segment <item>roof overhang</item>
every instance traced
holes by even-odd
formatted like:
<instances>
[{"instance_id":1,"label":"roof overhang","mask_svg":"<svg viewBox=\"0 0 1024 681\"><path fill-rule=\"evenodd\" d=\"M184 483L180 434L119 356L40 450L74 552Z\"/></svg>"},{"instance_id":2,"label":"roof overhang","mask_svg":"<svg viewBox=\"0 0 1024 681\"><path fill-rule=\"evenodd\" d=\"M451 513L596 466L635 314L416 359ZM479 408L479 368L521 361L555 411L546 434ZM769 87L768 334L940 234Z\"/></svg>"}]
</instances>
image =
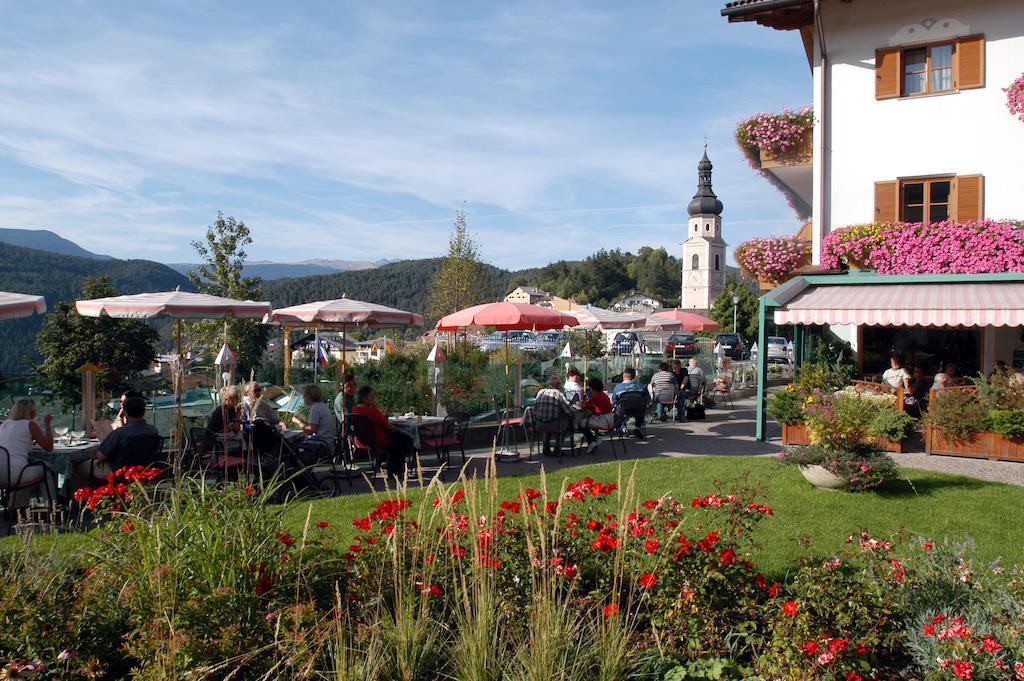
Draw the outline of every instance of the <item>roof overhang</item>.
<instances>
[{"instance_id":1,"label":"roof overhang","mask_svg":"<svg viewBox=\"0 0 1024 681\"><path fill-rule=\"evenodd\" d=\"M809 26L813 23L814 11L814 5L812 0L731 0L721 11L721 15L726 17L730 22L739 22L754 21L761 25L780 30L791 30Z\"/></svg>"},{"instance_id":2,"label":"roof overhang","mask_svg":"<svg viewBox=\"0 0 1024 681\"><path fill-rule=\"evenodd\" d=\"M818 325L823 324L852 324L872 326L918 326L953 327L1024 326L1024 273L908 275L880 275L873 272L853 272L842 274L816 274L795 277L763 297L764 308L773 310L776 324Z\"/></svg>"}]
</instances>

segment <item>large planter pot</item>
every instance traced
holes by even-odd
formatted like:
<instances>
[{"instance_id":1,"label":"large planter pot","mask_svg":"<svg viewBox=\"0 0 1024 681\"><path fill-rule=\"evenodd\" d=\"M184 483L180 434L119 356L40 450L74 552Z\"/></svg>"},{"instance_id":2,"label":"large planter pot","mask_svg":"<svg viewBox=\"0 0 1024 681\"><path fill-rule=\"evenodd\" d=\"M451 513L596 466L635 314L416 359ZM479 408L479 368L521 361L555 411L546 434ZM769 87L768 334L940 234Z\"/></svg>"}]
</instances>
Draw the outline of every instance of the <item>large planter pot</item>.
<instances>
[{"instance_id":1,"label":"large planter pot","mask_svg":"<svg viewBox=\"0 0 1024 681\"><path fill-rule=\"evenodd\" d=\"M844 478L835 475L822 466L816 465L809 465L807 466L799 466L800 471L807 481L811 483L815 488L832 491L837 491L846 490L849 486L849 482Z\"/></svg>"},{"instance_id":2,"label":"large planter pot","mask_svg":"<svg viewBox=\"0 0 1024 681\"><path fill-rule=\"evenodd\" d=\"M929 426L926 430L926 450L928 454L1024 462L1024 438L1009 440L993 432L984 431L976 433L973 438L967 441L959 441L946 438L939 429Z\"/></svg>"}]
</instances>

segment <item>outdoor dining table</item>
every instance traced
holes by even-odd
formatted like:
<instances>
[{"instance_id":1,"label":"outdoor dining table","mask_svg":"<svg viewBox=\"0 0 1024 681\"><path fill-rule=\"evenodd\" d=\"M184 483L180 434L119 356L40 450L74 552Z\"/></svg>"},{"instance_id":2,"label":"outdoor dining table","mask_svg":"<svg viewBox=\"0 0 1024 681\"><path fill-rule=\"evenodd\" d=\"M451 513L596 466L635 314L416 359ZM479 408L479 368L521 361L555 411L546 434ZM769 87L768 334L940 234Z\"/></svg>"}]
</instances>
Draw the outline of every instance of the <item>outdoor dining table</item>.
<instances>
[{"instance_id":1,"label":"outdoor dining table","mask_svg":"<svg viewBox=\"0 0 1024 681\"><path fill-rule=\"evenodd\" d=\"M442 417L432 416L398 416L389 418L390 423L398 430L405 433L411 437L415 449L420 451L421 447L420 437L421 432L428 433L434 433L439 431L444 420Z\"/></svg>"},{"instance_id":2,"label":"outdoor dining table","mask_svg":"<svg viewBox=\"0 0 1024 681\"><path fill-rule=\"evenodd\" d=\"M58 487L62 486L64 482L71 474L71 455L97 447L100 440L93 438L68 441L55 440L53 451L48 452L40 449L31 450L28 455L30 460L44 463L58 474Z\"/></svg>"}]
</instances>

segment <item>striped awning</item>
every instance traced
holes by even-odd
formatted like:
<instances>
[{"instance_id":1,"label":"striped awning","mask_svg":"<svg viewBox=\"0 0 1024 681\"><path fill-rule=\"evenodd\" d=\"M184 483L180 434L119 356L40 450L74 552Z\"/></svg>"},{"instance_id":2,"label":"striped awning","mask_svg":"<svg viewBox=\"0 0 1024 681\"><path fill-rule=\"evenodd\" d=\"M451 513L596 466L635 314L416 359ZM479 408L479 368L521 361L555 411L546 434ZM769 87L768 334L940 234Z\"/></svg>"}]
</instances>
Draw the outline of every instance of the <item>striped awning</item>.
<instances>
[{"instance_id":1,"label":"striped awning","mask_svg":"<svg viewBox=\"0 0 1024 681\"><path fill-rule=\"evenodd\" d=\"M1024 326L1024 282L1008 281L975 283L964 282L948 283L887 283L856 285L813 286L802 291L775 311L774 317L776 324L853 324L875 326Z\"/></svg>"}]
</instances>

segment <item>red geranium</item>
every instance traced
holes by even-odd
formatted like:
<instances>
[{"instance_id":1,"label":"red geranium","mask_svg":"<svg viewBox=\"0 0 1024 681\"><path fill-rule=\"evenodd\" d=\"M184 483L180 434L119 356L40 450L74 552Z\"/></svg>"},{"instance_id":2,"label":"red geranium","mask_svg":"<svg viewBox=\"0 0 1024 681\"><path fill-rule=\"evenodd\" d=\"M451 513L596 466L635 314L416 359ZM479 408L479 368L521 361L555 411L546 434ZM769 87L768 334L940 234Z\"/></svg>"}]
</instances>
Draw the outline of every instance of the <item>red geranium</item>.
<instances>
[{"instance_id":1,"label":"red geranium","mask_svg":"<svg viewBox=\"0 0 1024 681\"><path fill-rule=\"evenodd\" d=\"M798 610L798 606L796 602L792 600L787 600L783 605L783 611L785 615L791 616L795 616Z\"/></svg>"},{"instance_id":2,"label":"red geranium","mask_svg":"<svg viewBox=\"0 0 1024 681\"><path fill-rule=\"evenodd\" d=\"M649 589L655 586L657 582L657 576L653 573L644 573L640 578L639 583L642 588Z\"/></svg>"}]
</instances>

